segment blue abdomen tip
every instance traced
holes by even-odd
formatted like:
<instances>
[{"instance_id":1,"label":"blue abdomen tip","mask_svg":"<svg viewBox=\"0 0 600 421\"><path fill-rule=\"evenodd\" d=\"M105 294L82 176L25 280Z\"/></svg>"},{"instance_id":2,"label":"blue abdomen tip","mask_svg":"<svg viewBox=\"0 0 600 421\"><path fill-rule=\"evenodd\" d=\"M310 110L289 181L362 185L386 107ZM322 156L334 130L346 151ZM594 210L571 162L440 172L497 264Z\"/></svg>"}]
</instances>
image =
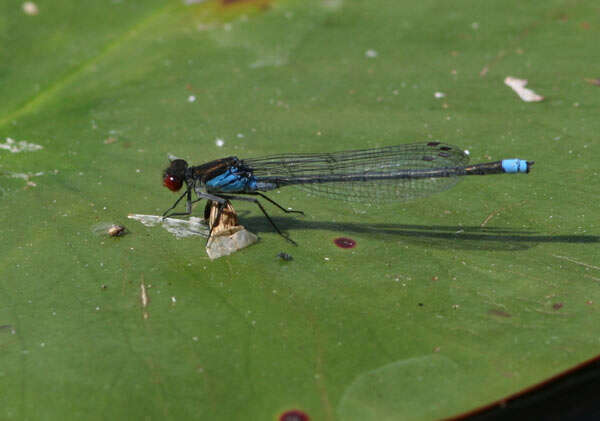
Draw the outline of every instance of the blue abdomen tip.
<instances>
[{"instance_id":1,"label":"blue abdomen tip","mask_svg":"<svg viewBox=\"0 0 600 421\"><path fill-rule=\"evenodd\" d=\"M506 159L502 161L502 167L505 173L528 173L528 163L526 160L516 159Z\"/></svg>"}]
</instances>

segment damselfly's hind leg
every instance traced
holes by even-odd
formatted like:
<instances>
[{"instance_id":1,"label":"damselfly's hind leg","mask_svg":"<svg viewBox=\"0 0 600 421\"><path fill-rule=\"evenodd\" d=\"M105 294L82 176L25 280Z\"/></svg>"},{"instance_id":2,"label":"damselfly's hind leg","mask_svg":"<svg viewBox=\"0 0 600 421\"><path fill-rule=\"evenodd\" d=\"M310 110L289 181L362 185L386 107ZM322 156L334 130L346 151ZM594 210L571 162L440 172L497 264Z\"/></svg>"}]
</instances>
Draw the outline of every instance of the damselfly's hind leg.
<instances>
[{"instance_id":1,"label":"damselfly's hind leg","mask_svg":"<svg viewBox=\"0 0 600 421\"><path fill-rule=\"evenodd\" d=\"M270 223L277 233L293 245L297 246L297 243L293 240L287 235L282 232L273 221L266 211L262 205L257 199L249 197L244 196L240 196L220 195L221 198L228 200L238 200L252 202L256 204ZM292 212L299 213L297 212L303 213L299 211L290 211L285 209L265 196L261 194L260 195L276 205L287 213Z\"/></svg>"},{"instance_id":2,"label":"damselfly's hind leg","mask_svg":"<svg viewBox=\"0 0 600 421\"><path fill-rule=\"evenodd\" d=\"M280 209L286 213L295 213L300 214L303 216L305 215L303 211L287 209L282 206L267 196L259 192L252 192L247 194L258 195L260 196Z\"/></svg>"}]
</instances>

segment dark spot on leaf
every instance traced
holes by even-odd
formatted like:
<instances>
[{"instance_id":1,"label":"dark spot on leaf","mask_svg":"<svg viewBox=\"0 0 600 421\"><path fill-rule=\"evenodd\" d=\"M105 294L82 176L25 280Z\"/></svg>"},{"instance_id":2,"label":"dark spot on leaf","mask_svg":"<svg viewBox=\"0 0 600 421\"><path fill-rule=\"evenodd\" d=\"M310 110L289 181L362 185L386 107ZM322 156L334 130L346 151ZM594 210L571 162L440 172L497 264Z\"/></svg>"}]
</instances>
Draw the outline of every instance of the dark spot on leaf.
<instances>
[{"instance_id":1,"label":"dark spot on leaf","mask_svg":"<svg viewBox=\"0 0 600 421\"><path fill-rule=\"evenodd\" d=\"M438 149L445 151L449 151L453 149L452 148L447 146L443 146Z\"/></svg>"},{"instance_id":2,"label":"dark spot on leaf","mask_svg":"<svg viewBox=\"0 0 600 421\"><path fill-rule=\"evenodd\" d=\"M449 153L445 152L440 152L438 155L442 157L449 157L450 155Z\"/></svg>"},{"instance_id":3,"label":"dark spot on leaf","mask_svg":"<svg viewBox=\"0 0 600 421\"><path fill-rule=\"evenodd\" d=\"M563 303L556 303L551 307L555 310L558 310L562 308L563 307Z\"/></svg>"},{"instance_id":4,"label":"dark spot on leaf","mask_svg":"<svg viewBox=\"0 0 600 421\"><path fill-rule=\"evenodd\" d=\"M220 0L221 4L225 6L233 5L234 4L253 4L258 6L264 9L268 8L270 0Z\"/></svg>"},{"instance_id":5,"label":"dark spot on leaf","mask_svg":"<svg viewBox=\"0 0 600 421\"><path fill-rule=\"evenodd\" d=\"M334 242L338 247L347 249L349 248L353 248L356 246L356 242L352 239L343 237L339 237L339 238L334 239Z\"/></svg>"},{"instance_id":6,"label":"dark spot on leaf","mask_svg":"<svg viewBox=\"0 0 600 421\"><path fill-rule=\"evenodd\" d=\"M431 142L427 143L427 147L428 146L434 147L439 145L441 143L439 142Z\"/></svg>"},{"instance_id":7,"label":"dark spot on leaf","mask_svg":"<svg viewBox=\"0 0 600 421\"><path fill-rule=\"evenodd\" d=\"M285 261L289 261L293 260L293 257L290 255L284 252L281 252L277 254L277 257L281 259L279 260Z\"/></svg>"},{"instance_id":8,"label":"dark spot on leaf","mask_svg":"<svg viewBox=\"0 0 600 421\"><path fill-rule=\"evenodd\" d=\"M488 314L496 316L508 318L512 316L508 313L504 311L496 309L490 309L488 312Z\"/></svg>"},{"instance_id":9,"label":"dark spot on leaf","mask_svg":"<svg viewBox=\"0 0 600 421\"><path fill-rule=\"evenodd\" d=\"M425 161L433 161L435 158L432 156L423 156L422 160L423 159Z\"/></svg>"},{"instance_id":10,"label":"dark spot on leaf","mask_svg":"<svg viewBox=\"0 0 600 421\"><path fill-rule=\"evenodd\" d=\"M310 419L308 415L302 411L294 409L295 410L290 410L285 412L280 415L279 420L280 421L310 421Z\"/></svg>"},{"instance_id":11,"label":"dark spot on leaf","mask_svg":"<svg viewBox=\"0 0 600 421\"><path fill-rule=\"evenodd\" d=\"M418 303L418 306L423 307L424 305L424 303Z\"/></svg>"}]
</instances>

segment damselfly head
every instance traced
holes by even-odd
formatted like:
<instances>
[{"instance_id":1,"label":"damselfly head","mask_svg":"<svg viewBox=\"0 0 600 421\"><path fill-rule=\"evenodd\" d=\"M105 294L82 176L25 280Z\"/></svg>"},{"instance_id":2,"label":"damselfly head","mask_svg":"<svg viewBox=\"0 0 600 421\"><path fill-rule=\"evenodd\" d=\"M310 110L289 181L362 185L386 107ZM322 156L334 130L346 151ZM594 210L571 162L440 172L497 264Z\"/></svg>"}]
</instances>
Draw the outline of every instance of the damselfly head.
<instances>
[{"instance_id":1,"label":"damselfly head","mask_svg":"<svg viewBox=\"0 0 600 421\"><path fill-rule=\"evenodd\" d=\"M169 167L164 171L163 176L163 185L168 188L172 191L176 191L180 190L182 186L185 179L185 173L188 166L187 162L182 159L176 159L171 162Z\"/></svg>"}]
</instances>

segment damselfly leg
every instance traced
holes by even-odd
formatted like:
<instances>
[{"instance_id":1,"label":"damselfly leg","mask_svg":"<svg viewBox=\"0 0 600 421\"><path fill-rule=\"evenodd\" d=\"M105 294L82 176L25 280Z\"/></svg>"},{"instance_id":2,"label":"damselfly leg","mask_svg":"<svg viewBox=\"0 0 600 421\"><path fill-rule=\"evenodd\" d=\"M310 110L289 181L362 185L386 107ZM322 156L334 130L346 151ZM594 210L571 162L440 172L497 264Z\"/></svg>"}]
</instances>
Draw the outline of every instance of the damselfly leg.
<instances>
[{"instance_id":1,"label":"damselfly leg","mask_svg":"<svg viewBox=\"0 0 600 421\"><path fill-rule=\"evenodd\" d=\"M297 246L297 243L288 236L281 231L268 214L258 199L244 196L230 195L218 195L222 198L228 200L239 200L243 201L252 202L256 204L260 209L269 222L279 235L281 236L289 242ZM256 192L247 194L259 195L287 213L298 213L305 214L301 211L295 211L286 209L271 199L264 195ZM219 207L219 213L216 219L218 220L222 211L222 207Z\"/></svg>"}]
</instances>

